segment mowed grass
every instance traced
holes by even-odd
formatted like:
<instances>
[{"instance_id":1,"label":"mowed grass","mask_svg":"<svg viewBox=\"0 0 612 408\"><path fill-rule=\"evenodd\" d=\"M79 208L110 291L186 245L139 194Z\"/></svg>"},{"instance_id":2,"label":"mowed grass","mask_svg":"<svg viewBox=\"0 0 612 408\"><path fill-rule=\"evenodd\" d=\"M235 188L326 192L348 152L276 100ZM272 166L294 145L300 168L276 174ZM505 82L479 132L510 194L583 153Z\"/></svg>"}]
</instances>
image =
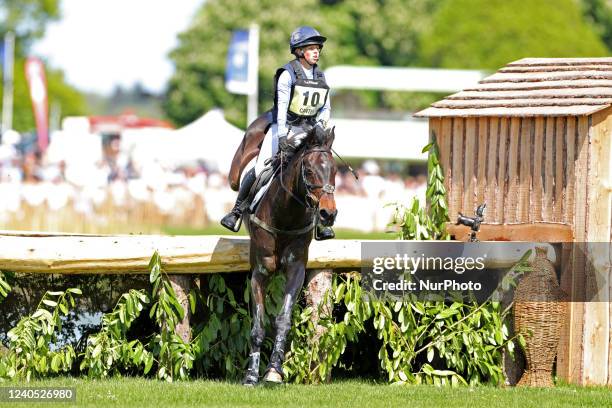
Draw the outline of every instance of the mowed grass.
<instances>
[{"instance_id":1,"label":"mowed grass","mask_svg":"<svg viewBox=\"0 0 612 408\"><path fill-rule=\"evenodd\" d=\"M0 387L9 385L33 387L76 387L77 397L76 403L62 403L61 406L96 407L116 406L129 407L319 407L364 407L368 408L383 407L467 407L471 408L514 407L612 407L612 388L598 387L581 388L570 386L560 386L548 389L478 387L474 388L438 388L431 386L394 386L361 381L339 381L325 385L287 385L272 387L260 386L253 388L246 388L238 384L204 380L172 383L144 379L128 378L105 380L92 380L65 378L60 378L52 380L36 381L28 384L0 383ZM41 403L29 405L47 407L57 404ZM5 402L4 406L16 406Z\"/></svg>"},{"instance_id":2,"label":"mowed grass","mask_svg":"<svg viewBox=\"0 0 612 408\"><path fill-rule=\"evenodd\" d=\"M213 224L205 228L179 227L168 226L163 228L162 233L169 235L231 235L246 236L247 234L246 230L243 225L240 231L235 234L219 225ZM364 232L356 230L335 229L336 237L338 239L363 239L386 240L392 240L396 239L396 233L382 232Z\"/></svg>"}]
</instances>

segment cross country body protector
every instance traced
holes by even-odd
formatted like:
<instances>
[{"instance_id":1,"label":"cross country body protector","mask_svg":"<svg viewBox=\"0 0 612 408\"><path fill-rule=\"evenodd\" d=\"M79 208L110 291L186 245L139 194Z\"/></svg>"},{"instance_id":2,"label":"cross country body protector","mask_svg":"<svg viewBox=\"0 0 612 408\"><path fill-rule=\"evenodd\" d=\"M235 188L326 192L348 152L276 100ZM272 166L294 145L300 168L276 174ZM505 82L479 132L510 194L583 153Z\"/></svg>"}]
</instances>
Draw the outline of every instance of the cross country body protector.
<instances>
[{"instance_id":1,"label":"cross country body protector","mask_svg":"<svg viewBox=\"0 0 612 408\"><path fill-rule=\"evenodd\" d=\"M328 97L329 87L325 80L324 74L315 67L314 72L313 79L307 79L298 60L294 60L277 70L274 81L275 106L274 107L274 122L276 122L278 109L277 106L277 88L278 79L284 70L287 70L291 76L293 84L291 91L288 113L287 123L294 124L302 119L313 118L325 104Z\"/></svg>"}]
</instances>

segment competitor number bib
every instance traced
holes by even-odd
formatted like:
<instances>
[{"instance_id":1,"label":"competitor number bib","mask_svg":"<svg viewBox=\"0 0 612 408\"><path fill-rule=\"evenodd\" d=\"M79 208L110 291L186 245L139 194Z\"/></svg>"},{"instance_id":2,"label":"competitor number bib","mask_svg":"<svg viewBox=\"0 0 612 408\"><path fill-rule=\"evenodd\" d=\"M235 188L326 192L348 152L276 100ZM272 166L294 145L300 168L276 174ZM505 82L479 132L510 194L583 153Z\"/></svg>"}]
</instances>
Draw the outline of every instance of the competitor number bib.
<instances>
[{"instance_id":1,"label":"competitor number bib","mask_svg":"<svg viewBox=\"0 0 612 408\"><path fill-rule=\"evenodd\" d=\"M324 105L328 96L329 89L323 81L311 80L297 80L294 86L292 98L289 107L289 111L294 114L301 117L310 117L315 116Z\"/></svg>"}]
</instances>

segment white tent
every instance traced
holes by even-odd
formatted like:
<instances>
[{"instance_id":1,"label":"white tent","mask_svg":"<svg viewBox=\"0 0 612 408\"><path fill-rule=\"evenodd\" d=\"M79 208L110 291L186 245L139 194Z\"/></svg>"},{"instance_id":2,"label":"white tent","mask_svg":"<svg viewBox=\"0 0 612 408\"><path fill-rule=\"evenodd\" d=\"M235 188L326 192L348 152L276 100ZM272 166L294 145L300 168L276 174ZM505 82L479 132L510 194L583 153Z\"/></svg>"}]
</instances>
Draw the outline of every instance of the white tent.
<instances>
[{"instance_id":1,"label":"white tent","mask_svg":"<svg viewBox=\"0 0 612 408\"><path fill-rule=\"evenodd\" d=\"M241 141L244 131L225 121L222 110L211 110L198 119L182 128L176 130L154 129L125 130L122 135L122 150L130 152L136 161L141 163L151 160L157 160L168 167L203 160L223 173L228 173L234 153Z\"/></svg>"}]
</instances>

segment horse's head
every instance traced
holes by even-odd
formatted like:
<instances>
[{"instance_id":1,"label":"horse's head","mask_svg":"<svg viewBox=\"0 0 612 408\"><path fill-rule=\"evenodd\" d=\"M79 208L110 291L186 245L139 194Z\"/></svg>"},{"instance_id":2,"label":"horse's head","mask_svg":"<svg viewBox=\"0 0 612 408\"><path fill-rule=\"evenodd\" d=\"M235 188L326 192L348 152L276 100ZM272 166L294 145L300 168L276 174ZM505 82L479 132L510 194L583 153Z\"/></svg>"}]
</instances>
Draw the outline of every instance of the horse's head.
<instances>
[{"instance_id":1,"label":"horse's head","mask_svg":"<svg viewBox=\"0 0 612 408\"><path fill-rule=\"evenodd\" d=\"M314 208L318 208L318 214L319 220L324 226L329 226L333 225L337 212L334 196L335 186L335 178L337 169L336 164L331 151L331 147L335 136L333 128L325 132L311 132L306 141L306 146L304 152L301 157L301 176L308 205Z\"/></svg>"}]
</instances>

